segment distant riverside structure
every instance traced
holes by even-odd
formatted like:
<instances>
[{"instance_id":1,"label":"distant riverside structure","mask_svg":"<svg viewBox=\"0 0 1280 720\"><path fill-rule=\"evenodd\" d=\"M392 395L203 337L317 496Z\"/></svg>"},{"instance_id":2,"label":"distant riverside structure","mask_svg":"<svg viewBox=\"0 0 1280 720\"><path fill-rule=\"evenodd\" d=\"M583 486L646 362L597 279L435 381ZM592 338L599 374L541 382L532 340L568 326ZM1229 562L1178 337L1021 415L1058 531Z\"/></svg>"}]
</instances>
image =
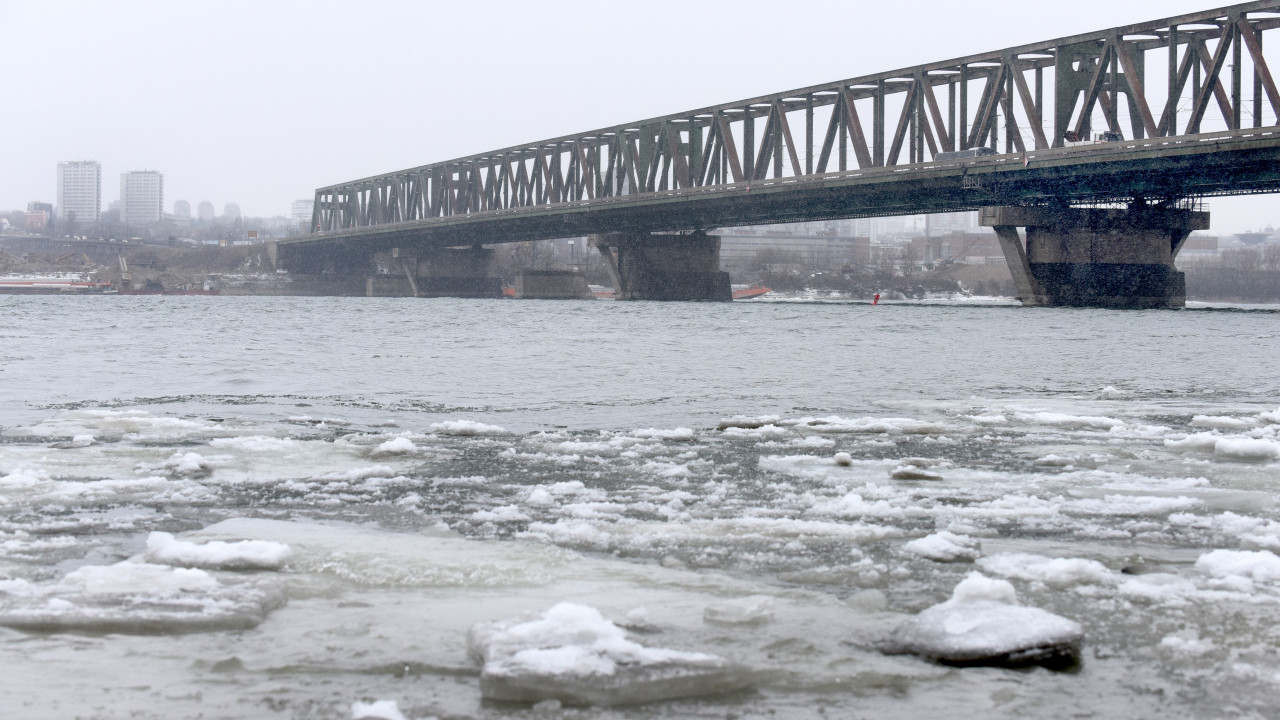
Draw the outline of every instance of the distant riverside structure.
<instances>
[{"instance_id":1,"label":"distant riverside structure","mask_svg":"<svg viewBox=\"0 0 1280 720\"><path fill-rule=\"evenodd\" d=\"M185 219L189 220L191 217L191 206L189 202L185 200L175 200L173 207L173 214L176 219Z\"/></svg>"},{"instance_id":2,"label":"distant riverside structure","mask_svg":"<svg viewBox=\"0 0 1280 720\"><path fill-rule=\"evenodd\" d=\"M120 206L122 223L134 225L154 224L160 222L163 212L163 175L156 171L131 171L121 174L120 189L121 195Z\"/></svg>"},{"instance_id":3,"label":"distant riverside structure","mask_svg":"<svg viewBox=\"0 0 1280 720\"><path fill-rule=\"evenodd\" d=\"M95 161L71 161L59 163L57 167L57 216L59 220L90 223L99 221L101 214L101 165Z\"/></svg>"},{"instance_id":4,"label":"distant riverside structure","mask_svg":"<svg viewBox=\"0 0 1280 720\"><path fill-rule=\"evenodd\" d=\"M54 204L36 201L28 202L25 220L25 229L34 232L41 232L45 230L54 216Z\"/></svg>"},{"instance_id":5,"label":"distant riverside structure","mask_svg":"<svg viewBox=\"0 0 1280 720\"><path fill-rule=\"evenodd\" d=\"M314 202L313 198L292 201L291 218L295 224L304 229L308 229L312 218Z\"/></svg>"},{"instance_id":6,"label":"distant riverside structure","mask_svg":"<svg viewBox=\"0 0 1280 720\"><path fill-rule=\"evenodd\" d=\"M242 217L240 208L236 202L230 202L225 205L223 214L227 219L234 220Z\"/></svg>"},{"instance_id":7,"label":"distant riverside structure","mask_svg":"<svg viewBox=\"0 0 1280 720\"><path fill-rule=\"evenodd\" d=\"M212 221L215 216L215 210L213 204L208 201L203 201L199 203L197 210L197 218L201 221Z\"/></svg>"}]
</instances>

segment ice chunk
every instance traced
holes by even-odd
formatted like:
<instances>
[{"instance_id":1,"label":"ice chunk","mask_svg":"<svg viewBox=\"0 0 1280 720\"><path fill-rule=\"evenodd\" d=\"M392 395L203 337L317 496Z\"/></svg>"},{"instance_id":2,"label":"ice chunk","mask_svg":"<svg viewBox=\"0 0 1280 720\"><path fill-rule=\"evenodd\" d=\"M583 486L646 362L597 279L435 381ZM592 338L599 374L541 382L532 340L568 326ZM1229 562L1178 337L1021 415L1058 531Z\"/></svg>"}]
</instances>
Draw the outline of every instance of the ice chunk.
<instances>
[{"instance_id":1,"label":"ice chunk","mask_svg":"<svg viewBox=\"0 0 1280 720\"><path fill-rule=\"evenodd\" d=\"M1246 438L1222 438L1215 443L1214 450L1215 454L1243 460L1272 460L1280 457L1280 444L1270 440Z\"/></svg>"},{"instance_id":2,"label":"ice chunk","mask_svg":"<svg viewBox=\"0 0 1280 720\"><path fill-rule=\"evenodd\" d=\"M981 547L979 541L967 536L954 534L948 531L941 531L934 534L914 540L905 544L903 549L908 552L938 562L960 562L976 560L981 554Z\"/></svg>"},{"instance_id":3,"label":"ice chunk","mask_svg":"<svg viewBox=\"0 0 1280 720\"><path fill-rule=\"evenodd\" d=\"M696 436L693 429L681 427L672 429L647 428L634 431L630 435L637 438L675 441L686 442L694 440Z\"/></svg>"},{"instance_id":4,"label":"ice chunk","mask_svg":"<svg viewBox=\"0 0 1280 720\"><path fill-rule=\"evenodd\" d=\"M351 711L353 720L407 720L398 708L398 704L393 700L381 700L370 703L358 702L353 703Z\"/></svg>"},{"instance_id":5,"label":"ice chunk","mask_svg":"<svg viewBox=\"0 0 1280 720\"><path fill-rule=\"evenodd\" d=\"M1182 452L1211 452L1219 456L1248 461L1266 461L1280 458L1280 445L1275 440L1237 436L1225 437L1212 432L1191 434L1180 440L1164 440L1165 446L1171 450Z\"/></svg>"},{"instance_id":6,"label":"ice chunk","mask_svg":"<svg viewBox=\"0 0 1280 720\"><path fill-rule=\"evenodd\" d=\"M722 419L718 424L717 429L724 430L729 428L752 429L757 429L765 426L776 425L780 419L777 415L759 416L745 416L739 415Z\"/></svg>"},{"instance_id":7,"label":"ice chunk","mask_svg":"<svg viewBox=\"0 0 1280 720\"><path fill-rule=\"evenodd\" d=\"M983 570L1000 576L1041 582L1051 587L1060 588L1083 584L1106 585L1116 580L1115 575L1099 561L1081 558L1050 558L1040 555L1024 553L1001 553L980 560L979 565Z\"/></svg>"},{"instance_id":8,"label":"ice chunk","mask_svg":"<svg viewBox=\"0 0 1280 720\"><path fill-rule=\"evenodd\" d=\"M1217 434L1207 432L1191 434L1181 439L1164 439L1164 446L1171 450L1181 452L1212 452L1220 438Z\"/></svg>"},{"instance_id":9,"label":"ice chunk","mask_svg":"<svg viewBox=\"0 0 1280 720\"><path fill-rule=\"evenodd\" d=\"M940 474L914 464L905 464L896 467L890 471L890 478L898 480L941 480L943 476Z\"/></svg>"},{"instance_id":10,"label":"ice chunk","mask_svg":"<svg viewBox=\"0 0 1280 720\"><path fill-rule=\"evenodd\" d=\"M886 649L890 652L918 655L945 664L962 666L983 665L1014 667L1040 665L1054 669L1064 669L1077 665L1083 633L1081 626L1073 621L1039 609L1016 605L1016 592L1007 581L990 579L976 572L957 585L950 600L929 608L898 626L890 636Z\"/></svg>"},{"instance_id":11,"label":"ice chunk","mask_svg":"<svg viewBox=\"0 0 1280 720\"><path fill-rule=\"evenodd\" d=\"M110 633L158 633L163 634L247 629L258 625L273 610L285 604L283 594L249 583L223 584L205 571L126 561L109 566L84 566L70 573L56 584L28 587L22 595L0 597L0 626L31 631Z\"/></svg>"},{"instance_id":12,"label":"ice chunk","mask_svg":"<svg viewBox=\"0 0 1280 720\"><path fill-rule=\"evenodd\" d=\"M510 433L503 427L465 420L437 422L430 426L431 431L440 435L465 436L489 436L506 435Z\"/></svg>"},{"instance_id":13,"label":"ice chunk","mask_svg":"<svg viewBox=\"0 0 1280 720\"><path fill-rule=\"evenodd\" d=\"M1245 577L1262 582L1274 582L1280 579L1280 557L1269 551L1248 551L1214 550L1200 556L1194 565L1197 569L1215 578Z\"/></svg>"},{"instance_id":14,"label":"ice chunk","mask_svg":"<svg viewBox=\"0 0 1280 720\"><path fill-rule=\"evenodd\" d=\"M1015 414L1016 419L1026 422L1069 429L1088 430L1111 430L1124 425L1124 421L1104 416L1080 416L1047 412L1036 412L1034 413L1019 413Z\"/></svg>"},{"instance_id":15,"label":"ice chunk","mask_svg":"<svg viewBox=\"0 0 1280 720\"><path fill-rule=\"evenodd\" d=\"M961 603L975 601L990 601L1000 603L1016 605L1017 601L1016 592L1011 583L1004 580L989 578L977 572L972 572L953 589L953 596L951 602Z\"/></svg>"},{"instance_id":16,"label":"ice chunk","mask_svg":"<svg viewBox=\"0 0 1280 720\"><path fill-rule=\"evenodd\" d=\"M757 625L772 622L774 602L772 597L761 595L755 595L712 604L704 609L704 621L714 623L740 625Z\"/></svg>"},{"instance_id":17,"label":"ice chunk","mask_svg":"<svg viewBox=\"0 0 1280 720\"><path fill-rule=\"evenodd\" d=\"M479 510L471 514L470 519L477 522L487 522L502 523L525 522L530 520L529 516L525 514L515 505L498 506L490 510Z\"/></svg>"},{"instance_id":18,"label":"ice chunk","mask_svg":"<svg viewBox=\"0 0 1280 720\"><path fill-rule=\"evenodd\" d=\"M482 663L481 692L485 699L533 703L553 699L567 704L613 706L719 694L746 688L750 682L745 671L714 655L644 647L627 639L625 631L603 617L595 608L572 603L560 603L533 619L519 618L473 626L468 634L469 653Z\"/></svg>"},{"instance_id":19,"label":"ice chunk","mask_svg":"<svg viewBox=\"0 0 1280 720\"><path fill-rule=\"evenodd\" d=\"M174 475L186 477L206 477L212 473L212 469L204 457L194 452L176 453L164 463L164 468L168 469Z\"/></svg>"},{"instance_id":20,"label":"ice chunk","mask_svg":"<svg viewBox=\"0 0 1280 720\"><path fill-rule=\"evenodd\" d=\"M254 540L246 540L234 542L214 541L202 544L178 540L172 534L164 532L151 532L148 538L146 556L149 561L167 565L187 567L245 570L267 569L272 570L281 568L293 555L289 545L277 542Z\"/></svg>"},{"instance_id":21,"label":"ice chunk","mask_svg":"<svg viewBox=\"0 0 1280 720\"><path fill-rule=\"evenodd\" d=\"M1256 420L1252 419L1239 418L1226 416L1217 416L1195 415L1189 424L1193 427L1222 428L1225 429L1247 429L1257 426Z\"/></svg>"},{"instance_id":22,"label":"ice chunk","mask_svg":"<svg viewBox=\"0 0 1280 720\"><path fill-rule=\"evenodd\" d=\"M908 418L876 418L866 417L858 419L850 419L834 416L823 418L806 418L796 422L811 431L826 434L846 433L853 434L885 434L889 435L910 434L930 435L948 432L950 428L944 424Z\"/></svg>"},{"instance_id":23,"label":"ice chunk","mask_svg":"<svg viewBox=\"0 0 1280 720\"><path fill-rule=\"evenodd\" d=\"M778 440L792 436L793 430L771 424L767 424L756 428L747 428L731 427L721 428L726 437L745 438L756 439L762 441Z\"/></svg>"},{"instance_id":24,"label":"ice chunk","mask_svg":"<svg viewBox=\"0 0 1280 720\"><path fill-rule=\"evenodd\" d=\"M1201 656L1211 653L1216 648L1212 642L1201 640L1194 630L1187 630L1180 633L1165 636L1158 645L1160 649L1174 655L1191 656Z\"/></svg>"},{"instance_id":25,"label":"ice chunk","mask_svg":"<svg viewBox=\"0 0 1280 720\"><path fill-rule=\"evenodd\" d=\"M409 438L401 436L393 438L382 443L373 449L371 455L408 455L418 452L418 448Z\"/></svg>"}]
</instances>

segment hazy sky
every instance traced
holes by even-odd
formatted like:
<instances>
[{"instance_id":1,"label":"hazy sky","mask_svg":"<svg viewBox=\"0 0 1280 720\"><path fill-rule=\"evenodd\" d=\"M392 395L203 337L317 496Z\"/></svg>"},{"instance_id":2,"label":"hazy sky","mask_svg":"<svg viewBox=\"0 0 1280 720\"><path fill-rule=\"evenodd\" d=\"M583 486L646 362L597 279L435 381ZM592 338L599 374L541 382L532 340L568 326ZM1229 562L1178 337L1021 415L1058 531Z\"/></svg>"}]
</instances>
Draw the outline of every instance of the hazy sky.
<instances>
[{"instance_id":1,"label":"hazy sky","mask_svg":"<svg viewBox=\"0 0 1280 720\"><path fill-rule=\"evenodd\" d=\"M56 162L91 158L103 163L103 207L117 198L120 172L147 169L164 172L166 211L178 200L239 203L246 215L287 215L293 199L308 198L320 186L511 145L851 77L1219 6L1198 0L1074 0L1068 3L1031 3L1026 0L867 2L860 0L641 0L624 4L599 0L547 0L543 2L317 1L0 0L0 65L5 91L0 122L0 209L23 209L30 200L56 201ZM1236 231L1280 221L1277 195L1212 201L1215 232Z\"/></svg>"}]
</instances>

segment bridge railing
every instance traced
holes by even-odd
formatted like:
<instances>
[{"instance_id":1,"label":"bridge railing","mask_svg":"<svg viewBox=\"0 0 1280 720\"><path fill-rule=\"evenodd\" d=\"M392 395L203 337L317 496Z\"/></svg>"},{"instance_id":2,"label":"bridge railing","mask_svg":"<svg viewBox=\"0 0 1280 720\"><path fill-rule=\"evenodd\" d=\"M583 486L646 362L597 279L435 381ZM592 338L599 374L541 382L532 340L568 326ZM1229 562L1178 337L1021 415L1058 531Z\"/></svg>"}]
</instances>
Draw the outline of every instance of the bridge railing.
<instances>
[{"instance_id":1,"label":"bridge railing","mask_svg":"<svg viewBox=\"0 0 1280 720\"><path fill-rule=\"evenodd\" d=\"M822 176L956 159L953 153L979 148L1023 154L1102 140L1167 138L1278 125L1280 98L1264 49L1264 35L1280 26L1280 2L1264 0L820 85L498 150L317 189L311 231L331 231L533 207Z\"/></svg>"}]
</instances>

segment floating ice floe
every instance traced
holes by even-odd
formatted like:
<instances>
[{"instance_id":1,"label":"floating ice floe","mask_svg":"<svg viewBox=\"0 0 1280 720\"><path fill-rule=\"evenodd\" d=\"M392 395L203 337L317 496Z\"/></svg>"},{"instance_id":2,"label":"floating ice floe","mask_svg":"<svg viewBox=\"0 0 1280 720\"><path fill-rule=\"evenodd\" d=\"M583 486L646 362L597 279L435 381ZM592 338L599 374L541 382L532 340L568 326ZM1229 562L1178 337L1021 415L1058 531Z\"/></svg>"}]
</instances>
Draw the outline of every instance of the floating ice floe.
<instances>
[{"instance_id":1,"label":"floating ice floe","mask_svg":"<svg viewBox=\"0 0 1280 720\"><path fill-rule=\"evenodd\" d=\"M902 480L940 480L944 478L941 474L914 464L904 464L895 467L889 472L891 479Z\"/></svg>"},{"instance_id":2,"label":"floating ice floe","mask_svg":"<svg viewBox=\"0 0 1280 720\"><path fill-rule=\"evenodd\" d=\"M1226 416L1217 416L1195 415L1189 423L1191 427L1200 427L1230 429L1247 429L1255 427L1259 424L1256 418L1241 418Z\"/></svg>"},{"instance_id":3,"label":"floating ice floe","mask_svg":"<svg viewBox=\"0 0 1280 720\"><path fill-rule=\"evenodd\" d=\"M566 704L612 706L721 694L743 689L751 684L747 672L715 655L645 647L627 639L625 631L603 617L595 608L572 603L560 603L533 619L519 618L473 626L468 634L468 652L483 665L480 683L482 697L492 700L532 703L555 700Z\"/></svg>"},{"instance_id":4,"label":"floating ice floe","mask_svg":"<svg viewBox=\"0 0 1280 720\"><path fill-rule=\"evenodd\" d=\"M371 451L371 455L406 455L413 454L418 452L418 447L407 437L399 436L381 443Z\"/></svg>"},{"instance_id":5,"label":"floating ice floe","mask_svg":"<svg viewBox=\"0 0 1280 720\"><path fill-rule=\"evenodd\" d=\"M794 434L790 429L771 424L766 424L758 427L745 428L733 426L722 428L723 434L727 437L754 439L762 441L779 440L790 437Z\"/></svg>"},{"instance_id":6,"label":"floating ice floe","mask_svg":"<svg viewBox=\"0 0 1280 720\"><path fill-rule=\"evenodd\" d=\"M1220 549L1211 551L1200 556L1195 563L1196 569L1218 580L1234 581L1239 584L1249 583L1248 587L1240 588L1246 591L1251 591L1253 582L1273 583L1280 580L1280 557L1269 551L1237 551Z\"/></svg>"},{"instance_id":7,"label":"floating ice floe","mask_svg":"<svg viewBox=\"0 0 1280 720\"><path fill-rule=\"evenodd\" d=\"M392 700L380 700L368 703L358 701L353 704L351 710L353 720L408 720L400 710L396 701Z\"/></svg>"},{"instance_id":8,"label":"floating ice floe","mask_svg":"<svg viewBox=\"0 0 1280 720\"><path fill-rule=\"evenodd\" d=\"M216 540L201 544L176 539L172 534L165 532L151 532L147 540L146 559L159 564L183 567L238 570L275 570L280 568L292 557L292 551L287 544L269 541L249 540L230 542Z\"/></svg>"},{"instance_id":9,"label":"floating ice floe","mask_svg":"<svg viewBox=\"0 0 1280 720\"><path fill-rule=\"evenodd\" d=\"M753 595L747 597L714 603L706 607L704 611L704 621L713 623L729 625L760 625L773 621L774 601L772 597L764 595Z\"/></svg>"},{"instance_id":10,"label":"floating ice floe","mask_svg":"<svg viewBox=\"0 0 1280 720\"><path fill-rule=\"evenodd\" d=\"M251 583L226 584L203 570L124 561L110 566L84 566L70 573L52 585L12 584L0 589L0 626L29 631L106 633L163 634L216 631L251 628L261 623L270 612L284 604L284 595Z\"/></svg>"},{"instance_id":11,"label":"floating ice floe","mask_svg":"<svg viewBox=\"0 0 1280 720\"><path fill-rule=\"evenodd\" d=\"M981 556L981 546L979 541L971 537L960 535L947 531L940 532L911 541L905 544L903 548L906 552L937 562L972 562Z\"/></svg>"},{"instance_id":12,"label":"floating ice floe","mask_svg":"<svg viewBox=\"0 0 1280 720\"><path fill-rule=\"evenodd\" d=\"M445 421L432 424L429 430L440 435L465 436L493 436L508 435L509 431L504 427L465 420L457 420L455 421Z\"/></svg>"},{"instance_id":13,"label":"floating ice floe","mask_svg":"<svg viewBox=\"0 0 1280 720\"><path fill-rule=\"evenodd\" d=\"M95 439L94 435L86 433L80 433L74 435L71 440L56 442L50 446L56 449L72 449L88 447L95 443Z\"/></svg>"},{"instance_id":14,"label":"floating ice floe","mask_svg":"<svg viewBox=\"0 0 1280 720\"><path fill-rule=\"evenodd\" d=\"M695 432L689 428L680 427L668 429L652 428L638 429L628 434L634 437L644 439L673 441L682 442L688 442L694 440L696 436Z\"/></svg>"},{"instance_id":15,"label":"floating ice floe","mask_svg":"<svg viewBox=\"0 0 1280 720\"><path fill-rule=\"evenodd\" d=\"M204 457L194 452L177 452L164 463L163 467L174 475L184 477L205 477L212 474L212 468Z\"/></svg>"},{"instance_id":16,"label":"floating ice floe","mask_svg":"<svg viewBox=\"0 0 1280 720\"><path fill-rule=\"evenodd\" d=\"M1080 430L1110 430L1126 425L1122 420L1103 416L1082 416L1048 412L1035 412L1031 413L1015 413L1014 417L1019 421L1048 426Z\"/></svg>"},{"instance_id":17,"label":"floating ice floe","mask_svg":"<svg viewBox=\"0 0 1280 720\"><path fill-rule=\"evenodd\" d=\"M1082 558L1051 558L1040 555L1025 553L1000 553L979 560L978 564L984 571L1004 577L1039 582L1049 587L1064 588L1079 585L1106 585L1116 582L1117 576L1099 561Z\"/></svg>"},{"instance_id":18,"label":"floating ice floe","mask_svg":"<svg viewBox=\"0 0 1280 720\"><path fill-rule=\"evenodd\" d=\"M1065 669L1078 664L1083 631L1078 623L1042 610L1018 605L1015 590L1007 581L988 578L975 571L957 585L950 600L929 608L898 626L890 636L886 648L891 653L918 655L943 664L963 666L982 665L1017 667L1040 665L1054 669Z\"/></svg>"},{"instance_id":19,"label":"floating ice floe","mask_svg":"<svg viewBox=\"0 0 1280 720\"><path fill-rule=\"evenodd\" d=\"M779 416L774 415L762 416L747 416L740 415L722 419L718 424L717 429L724 430L731 428L748 429L756 429L771 425L776 425L780 420Z\"/></svg>"},{"instance_id":20,"label":"floating ice floe","mask_svg":"<svg viewBox=\"0 0 1280 720\"><path fill-rule=\"evenodd\" d=\"M1280 458L1280 444L1271 439L1239 436L1224 436L1214 432L1193 433L1180 439L1166 439L1164 443L1165 447L1175 452L1204 452L1232 459L1247 461L1268 461Z\"/></svg>"},{"instance_id":21,"label":"floating ice floe","mask_svg":"<svg viewBox=\"0 0 1280 720\"><path fill-rule=\"evenodd\" d=\"M854 434L916 434L925 435L946 433L952 428L940 423L908 418L879 418L867 417L856 419L850 419L837 416L830 416L823 418L805 418L794 422L810 431L827 434L845 433Z\"/></svg>"}]
</instances>

